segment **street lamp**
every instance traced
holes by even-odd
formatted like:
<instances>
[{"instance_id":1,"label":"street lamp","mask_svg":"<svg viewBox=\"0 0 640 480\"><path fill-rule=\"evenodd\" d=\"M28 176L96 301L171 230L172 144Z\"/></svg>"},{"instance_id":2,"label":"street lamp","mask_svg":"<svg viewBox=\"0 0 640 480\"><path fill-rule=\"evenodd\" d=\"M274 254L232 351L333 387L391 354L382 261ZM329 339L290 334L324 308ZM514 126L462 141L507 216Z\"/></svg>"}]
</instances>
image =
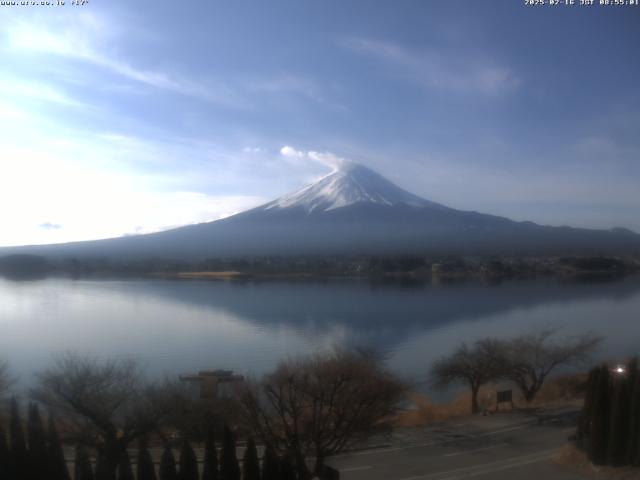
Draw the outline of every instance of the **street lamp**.
<instances>
[{"instance_id":1,"label":"street lamp","mask_svg":"<svg viewBox=\"0 0 640 480\"><path fill-rule=\"evenodd\" d=\"M613 370L613 371L616 375L620 375L621 376L626 374L626 368L624 365L620 364L618 366L617 364Z\"/></svg>"}]
</instances>

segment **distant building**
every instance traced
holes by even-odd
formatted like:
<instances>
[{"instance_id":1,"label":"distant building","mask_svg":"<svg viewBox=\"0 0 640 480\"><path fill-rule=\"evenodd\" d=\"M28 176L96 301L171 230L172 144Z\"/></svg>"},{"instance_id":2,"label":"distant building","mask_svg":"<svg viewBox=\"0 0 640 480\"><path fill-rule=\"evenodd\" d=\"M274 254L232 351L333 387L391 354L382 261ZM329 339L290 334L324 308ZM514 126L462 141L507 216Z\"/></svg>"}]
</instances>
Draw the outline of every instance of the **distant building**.
<instances>
[{"instance_id":1,"label":"distant building","mask_svg":"<svg viewBox=\"0 0 640 480\"><path fill-rule=\"evenodd\" d=\"M431 270L433 274L440 275L447 275L461 273L465 272L468 268L465 262L461 260L453 259L455 260L444 260L440 262L433 263L431 266Z\"/></svg>"},{"instance_id":2,"label":"distant building","mask_svg":"<svg viewBox=\"0 0 640 480\"><path fill-rule=\"evenodd\" d=\"M231 396L233 383L240 382L244 380L243 376L236 375L230 370L219 370L209 370L201 371L195 374L185 374L180 376L180 381L185 382L189 385L194 398L213 399Z\"/></svg>"}]
</instances>

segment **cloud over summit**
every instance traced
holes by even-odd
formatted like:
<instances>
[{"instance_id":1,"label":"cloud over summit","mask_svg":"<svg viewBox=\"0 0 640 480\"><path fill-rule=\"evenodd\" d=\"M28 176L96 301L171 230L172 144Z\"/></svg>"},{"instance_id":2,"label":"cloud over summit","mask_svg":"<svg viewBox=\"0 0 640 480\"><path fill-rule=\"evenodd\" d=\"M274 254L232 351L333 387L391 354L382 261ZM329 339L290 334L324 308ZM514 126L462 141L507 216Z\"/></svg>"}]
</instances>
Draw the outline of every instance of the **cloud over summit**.
<instances>
[{"instance_id":1,"label":"cloud over summit","mask_svg":"<svg viewBox=\"0 0 640 480\"><path fill-rule=\"evenodd\" d=\"M291 146L285 145L280 150L280 154L286 158L291 160L298 161L310 160L331 168L333 170L339 170L340 168L353 163L351 160L338 156L330 152L323 152L298 150Z\"/></svg>"}]
</instances>

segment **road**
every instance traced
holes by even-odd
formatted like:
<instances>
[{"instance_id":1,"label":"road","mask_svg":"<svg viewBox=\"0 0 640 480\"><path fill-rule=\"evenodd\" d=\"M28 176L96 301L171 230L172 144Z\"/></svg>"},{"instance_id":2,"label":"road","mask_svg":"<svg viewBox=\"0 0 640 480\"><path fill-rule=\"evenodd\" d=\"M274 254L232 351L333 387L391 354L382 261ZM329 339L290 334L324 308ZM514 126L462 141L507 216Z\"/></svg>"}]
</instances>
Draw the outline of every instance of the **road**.
<instances>
[{"instance_id":1,"label":"road","mask_svg":"<svg viewBox=\"0 0 640 480\"><path fill-rule=\"evenodd\" d=\"M556 464L550 459L560 446L567 444L567 439L575 430L575 412L565 412L559 415L540 417L521 414L499 414L487 417L476 417L425 431L419 440L415 437L407 441L393 441L385 446L354 452L333 458L327 463L341 471L340 480L451 480L469 478L485 479L552 480L578 480L586 477Z\"/></svg>"}]
</instances>

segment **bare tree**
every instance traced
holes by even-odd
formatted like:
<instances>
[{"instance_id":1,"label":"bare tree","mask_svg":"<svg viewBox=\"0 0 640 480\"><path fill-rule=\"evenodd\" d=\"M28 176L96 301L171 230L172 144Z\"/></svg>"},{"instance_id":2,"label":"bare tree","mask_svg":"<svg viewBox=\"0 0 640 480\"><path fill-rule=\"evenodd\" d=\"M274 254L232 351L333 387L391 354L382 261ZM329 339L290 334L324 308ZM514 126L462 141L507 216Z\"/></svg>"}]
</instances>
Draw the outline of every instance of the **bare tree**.
<instances>
[{"instance_id":1,"label":"bare tree","mask_svg":"<svg viewBox=\"0 0 640 480\"><path fill-rule=\"evenodd\" d=\"M578 337L570 338L554 339L556 330L544 330L539 332L525 334L514 338L506 342L508 357L504 377L514 382L521 392L527 402L533 401L540 390L549 374L556 368L562 365L572 365L586 360L600 344L601 338L589 333Z\"/></svg>"},{"instance_id":2,"label":"bare tree","mask_svg":"<svg viewBox=\"0 0 640 480\"><path fill-rule=\"evenodd\" d=\"M163 386L163 398L167 404L167 413L162 425L170 426L192 441L204 442L211 432L221 432L225 424L229 422L234 423L239 419L241 409L236 398L231 397L215 396L205 398L194 396L193 392L185 382L166 380Z\"/></svg>"},{"instance_id":3,"label":"bare tree","mask_svg":"<svg viewBox=\"0 0 640 480\"><path fill-rule=\"evenodd\" d=\"M32 392L33 397L57 411L61 419L67 423L66 428L70 433L70 438L74 443L94 448L101 459L107 479L115 479L115 474L118 463L127 446L136 438L153 430L164 414L162 396L158 394L158 388L146 383L137 364L131 360L104 360L72 354L66 354L56 360L52 367L38 374L39 384Z\"/></svg>"},{"instance_id":4,"label":"bare tree","mask_svg":"<svg viewBox=\"0 0 640 480\"><path fill-rule=\"evenodd\" d=\"M384 368L380 359L368 354L341 350L330 353L301 357L282 362L272 374L265 376L262 382L247 383L240 395L241 401L249 427L255 435L276 450L280 455L292 457L300 479L305 480L322 473L326 458L342 451L389 422L405 391L405 385ZM307 465L307 459L314 459L313 469Z\"/></svg>"},{"instance_id":5,"label":"bare tree","mask_svg":"<svg viewBox=\"0 0 640 480\"><path fill-rule=\"evenodd\" d=\"M502 341L490 337L476 341L472 346L462 343L452 355L437 360L432 367L431 375L437 386L444 387L457 382L463 382L468 384L471 390L471 410L475 415L479 410L478 393L481 386L499 377L503 372L506 356L505 347Z\"/></svg>"}]
</instances>

